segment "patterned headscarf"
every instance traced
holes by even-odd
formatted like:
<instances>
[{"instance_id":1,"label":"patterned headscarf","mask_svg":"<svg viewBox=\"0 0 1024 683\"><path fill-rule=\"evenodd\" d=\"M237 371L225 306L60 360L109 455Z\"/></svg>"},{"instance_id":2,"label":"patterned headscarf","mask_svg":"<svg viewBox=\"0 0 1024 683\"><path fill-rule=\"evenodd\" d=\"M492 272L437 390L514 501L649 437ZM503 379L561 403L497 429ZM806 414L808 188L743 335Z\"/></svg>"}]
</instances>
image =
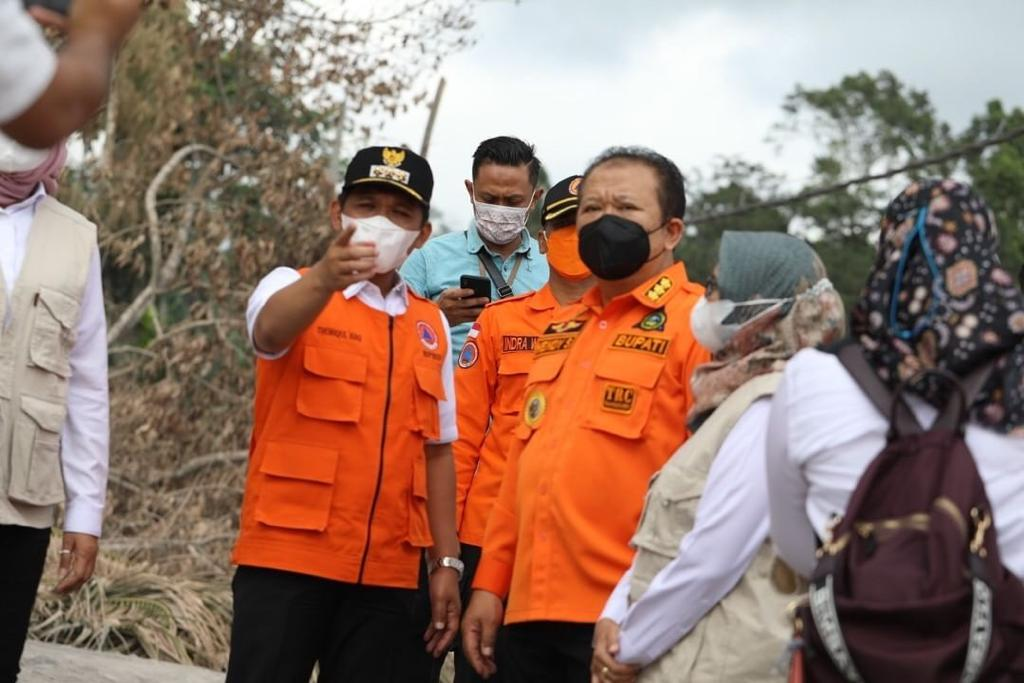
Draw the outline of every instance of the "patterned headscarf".
<instances>
[{"instance_id":1,"label":"patterned headscarf","mask_svg":"<svg viewBox=\"0 0 1024 683\"><path fill-rule=\"evenodd\" d=\"M998 239L994 218L984 201L967 185L951 180L933 180L912 184L890 203L883 219L876 262L861 299L852 315L852 331L867 351L868 359L891 389L916 376L922 369L941 368L962 378L987 361L999 358L992 376L971 407L971 418L975 422L1001 432L1024 436L1024 297L1010 274L1001 266L997 251ZM947 383L933 376L912 382L910 389L938 408L944 405L951 390ZM893 307L894 287L898 293ZM924 231L923 245L918 231Z\"/></svg>"},{"instance_id":2,"label":"patterned headscarf","mask_svg":"<svg viewBox=\"0 0 1024 683\"><path fill-rule=\"evenodd\" d=\"M34 168L26 171L6 172L0 172L0 207L6 207L24 200L34 193L41 182L47 194L51 196L57 192L59 185L59 179L67 159L66 143L62 141L50 148L44 161Z\"/></svg>"},{"instance_id":3,"label":"patterned headscarf","mask_svg":"<svg viewBox=\"0 0 1024 683\"><path fill-rule=\"evenodd\" d=\"M782 370L790 357L803 348L833 343L845 335L845 312L841 298L827 279L826 270L814 250L801 239L774 233L732 233L730 240L723 239L720 255L718 282L731 281L734 274L727 272L730 267L738 267L758 259L757 273L767 291L751 281L746 289L752 298L766 297L792 299L791 303L773 306L743 325L711 361L695 369L691 379L694 404L686 420L693 430L737 389L756 376ZM807 263L807 275L797 278L790 277L797 263Z\"/></svg>"}]
</instances>

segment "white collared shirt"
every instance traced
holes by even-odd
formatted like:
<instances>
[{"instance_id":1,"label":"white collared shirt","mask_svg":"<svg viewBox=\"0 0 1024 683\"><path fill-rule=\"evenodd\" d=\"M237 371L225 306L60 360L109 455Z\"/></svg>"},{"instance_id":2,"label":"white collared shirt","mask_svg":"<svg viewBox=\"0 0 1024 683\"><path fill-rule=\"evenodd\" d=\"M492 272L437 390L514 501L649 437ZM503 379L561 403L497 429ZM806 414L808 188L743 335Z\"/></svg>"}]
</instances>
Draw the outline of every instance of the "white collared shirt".
<instances>
[{"instance_id":1,"label":"white collared shirt","mask_svg":"<svg viewBox=\"0 0 1024 683\"><path fill-rule=\"evenodd\" d=\"M289 348L275 354L267 354L257 349L252 337L256 321L263 308L273 295L302 278L297 270L286 267L277 267L261 280L248 301L246 317L248 335L256 355L268 360L274 360L288 354ZM358 298L364 305L393 317L402 315L408 310L408 286L404 280L400 280L385 296L373 282L365 281L355 283L343 290L342 294L347 299ZM454 442L457 438L457 430L455 412L455 394L452 362L449 354L442 365L442 378L446 399L438 402L440 423L440 439L427 441L431 444L445 444ZM451 333L446 317L441 315L446 341L451 347Z\"/></svg>"},{"instance_id":2,"label":"white collared shirt","mask_svg":"<svg viewBox=\"0 0 1024 683\"><path fill-rule=\"evenodd\" d=\"M108 472L109 450L109 401L107 371L107 331L102 289L100 254L97 246L94 251L82 299L74 346L70 353L71 375L68 382L67 415L62 431L61 458L66 498L64 531L97 536L101 535ZM0 263L8 296L13 292L24 261L31 229L39 202L47 196L41 184L35 194L22 202L0 209Z\"/></svg>"}]
</instances>

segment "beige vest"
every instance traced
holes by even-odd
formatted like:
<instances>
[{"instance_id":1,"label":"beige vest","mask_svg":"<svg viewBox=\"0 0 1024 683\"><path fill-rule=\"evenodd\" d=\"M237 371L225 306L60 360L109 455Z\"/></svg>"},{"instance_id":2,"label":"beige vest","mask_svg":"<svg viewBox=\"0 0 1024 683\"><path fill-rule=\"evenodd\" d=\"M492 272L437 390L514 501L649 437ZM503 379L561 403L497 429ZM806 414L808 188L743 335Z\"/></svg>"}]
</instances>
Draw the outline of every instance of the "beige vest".
<instances>
[{"instance_id":1,"label":"beige vest","mask_svg":"<svg viewBox=\"0 0 1024 683\"><path fill-rule=\"evenodd\" d=\"M96 226L48 196L39 203L31 229L23 264L13 292L7 292L0 277L0 451L0 523L42 528L55 524L57 506L65 500L60 455L60 439L67 408L68 379L71 373L69 355L73 344L82 298L96 242Z\"/></svg>"},{"instance_id":2,"label":"beige vest","mask_svg":"<svg viewBox=\"0 0 1024 683\"><path fill-rule=\"evenodd\" d=\"M773 587L771 581L773 554L770 543L766 541L743 577L729 594L711 609L679 643L643 671L639 679L642 683L711 682L741 683L784 680L785 676L773 670L791 633L785 609L795 596L782 594ZM773 394L781 376L780 372L756 377L731 394L672 457L652 481L637 532L631 542L637 549L630 595L631 602L637 600L645 593L656 574L677 556L681 539L693 529L696 512L712 462L732 428L749 406L757 400Z\"/></svg>"}]
</instances>

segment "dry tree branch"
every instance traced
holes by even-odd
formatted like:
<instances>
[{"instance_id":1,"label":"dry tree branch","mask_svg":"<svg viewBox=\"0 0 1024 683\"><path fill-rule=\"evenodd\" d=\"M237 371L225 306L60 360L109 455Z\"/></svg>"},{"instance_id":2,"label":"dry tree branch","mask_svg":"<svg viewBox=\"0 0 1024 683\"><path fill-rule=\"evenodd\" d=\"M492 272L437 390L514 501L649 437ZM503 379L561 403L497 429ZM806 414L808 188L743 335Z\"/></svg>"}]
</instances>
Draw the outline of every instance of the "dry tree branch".
<instances>
[{"instance_id":1,"label":"dry tree branch","mask_svg":"<svg viewBox=\"0 0 1024 683\"><path fill-rule=\"evenodd\" d=\"M179 481L211 465L232 465L244 462L248 459L249 450L235 450L233 451L217 452L193 458L173 472L155 480L154 484Z\"/></svg>"},{"instance_id":2,"label":"dry tree branch","mask_svg":"<svg viewBox=\"0 0 1024 683\"><path fill-rule=\"evenodd\" d=\"M157 206L157 196L160 189L174 170L185 158L194 153L201 152L226 160L218 150L203 144L190 144L177 150L163 165L151 181L145 194L144 202L147 219L147 229L150 246L150 281L110 327L108 333L108 344L112 344L137 323L152 300L169 279L173 278L173 273L165 270L162 252L163 248ZM173 263L176 270L181 258L180 254L184 247L181 242L187 239L188 231L179 229L167 264ZM192 203L196 202L196 197L191 196Z\"/></svg>"}]
</instances>

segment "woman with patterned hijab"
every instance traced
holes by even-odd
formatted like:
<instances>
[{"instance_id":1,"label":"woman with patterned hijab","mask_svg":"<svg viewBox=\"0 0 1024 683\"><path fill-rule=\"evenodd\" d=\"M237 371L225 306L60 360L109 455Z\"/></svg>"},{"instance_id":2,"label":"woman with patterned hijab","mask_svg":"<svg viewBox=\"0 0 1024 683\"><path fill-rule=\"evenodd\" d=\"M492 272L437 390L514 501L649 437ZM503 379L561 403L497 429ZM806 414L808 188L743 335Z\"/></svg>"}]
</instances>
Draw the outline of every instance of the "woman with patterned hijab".
<instances>
[{"instance_id":1,"label":"woman with patterned hijab","mask_svg":"<svg viewBox=\"0 0 1024 683\"><path fill-rule=\"evenodd\" d=\"M844 308L813 249L800 239L777 233L725 232L722 239L718 264L705 298L694 309L690 323L699 342L714 353L711 362L697 368L691 380L695 404L687 420L694 435L675 453L653 481L633 544L638 549L633 564L614 591L595 630L595 650L592 672L598 681L768 681L780 677L771 671L788 635L783 609L795 596L779 592L769 581L773 555L768 541L767 486L764 470L764 450L771 396L789 359L800 349L838 340L844 333Z\"/></svg>"},{"instance_id":2,"label":"woman with patterned hijab","mask_svg":"<svg viewBox=\"0 0 1024 683\"><path fill-rule=\"evenodd\" d=\"M966 185L949 179L912 184L889 205L882 222L877 258L860 301L852 315L852 331L876 373L891 390L911 379L907 402L920 423L929 426L953 389L935 378L912 380L922 369L938 368L963 378L985 364L994 363L990 377L971 405L966 438L993 507L1000 553L1006 568L1024 578L1024 298L1013 277L1000 264L995 222L986 204ZM772 537L782 558L800 574L809 575L815 564L815 538L825 538L831 518L842 513L865 468L885 446L889 420L881 415L834 355L808 350L793 357L773 401L767 448Z\"/></svg>"}]
</instances>

